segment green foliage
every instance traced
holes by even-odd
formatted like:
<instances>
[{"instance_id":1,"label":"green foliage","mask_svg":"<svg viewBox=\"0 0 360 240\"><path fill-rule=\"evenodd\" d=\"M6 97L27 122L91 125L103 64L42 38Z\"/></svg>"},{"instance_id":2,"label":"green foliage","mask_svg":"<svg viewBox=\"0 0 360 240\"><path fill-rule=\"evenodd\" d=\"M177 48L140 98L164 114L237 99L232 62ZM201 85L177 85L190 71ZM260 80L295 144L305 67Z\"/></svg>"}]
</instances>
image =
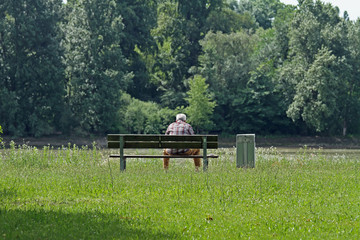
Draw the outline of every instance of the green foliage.
<instances>
[{"instance_id":1,"label":"green foliage","mask_svg":"<svg viewBox=\"0 0 360 240\"><path fill-rule=\"evenodd\" d=\"M327 4L317 1L307 0L300 4L298 9L295 14L292 23L291 30L289 34L290 36L291 54L304 58L308 62L312 62L319 49L323 46L328 47L333 52L335 56L341 56L346 53L343 49L347 46L341 43L346 35L342 34L341 32L345 33L346 29L345 29L336 9L333 8L331 4Z\"/></svg>"},{"instance_id":2,"label":"green foliage","mask_svg":"<svg viewBox=\"0 0 360 240\"><path fill-rule=\"evenodd\" d=\"M209 14L209 16L206 21L206 25L209 30L215 32L220 31L224 33L229 33L238 31L242 29L253 29L257 28L257 26L255 22L249 13L240 14L228 8L223 8L219 11L214 11Z\"/></svg>"},{"instance_id":3,"label":"green foliage","mask_svg":"<svg viewBox=\"0 0 360 240\"><path fill-rule=\"evenodd\" d=\"M282 92L278 89L277 80L278 76L276 71L276 67L282 64L283 59L279 52L279 45L277 31L273 28L265 30L259 27L254 35L257 40L255 44L254 51L251 56L251 59L254 63L255 69L250 71L250 77L247 84L238 100L242 107L242 108L238 110L238 118L240 122L242 122L240 130L244 132L260 132L268 134L280 133L280 132L288 134L295 133L294 128L285 113L287 106L283 100Z\"/></svg>"},{"instance_id":4,"label":"green foliage","mask_svg":"<svg viewBox=\"0 0 360 240\"><path fill-rule=\"evenodd\" d=\"M67 17L67 24L63 25L65 37L63 43L65 47L65 58L67 82L68 89L67 96L67 101L72 114L70 128L79 128L88 132L104 132L113 130L115 128L117 116L116 114L119 107L120 90L125 90L133 75L126 72L125 61L120 45L124 25L120 16L116 15L118 7L114 1L86 0L79 0L69 9L69 13Z\"/></svg>"},{"instance_id":5,"label":"green foliage","mask_svg":"<svg viewBox=\"0 0 360 240\"><path fill-rule=\"evenodd\" d=\"M241 0L243 1L239 1L239 3L237 6L237 11L241 13L245 13L247 12L251 14L256 20L259 26L265 29L271 28L272 27L272 23L273 17L274 19L277 14L277 12L284 8L284 4L279 1L281 0Z\"/></svg>"},{"instance_id":6,"label":"green foliage","mask_svg":"<svg viewBox=\"0 0 360 240\"><path fill-rule=\"evenodd\" d=\"M198 57L201 52L201 47L199 42L208 31L210 26L206 26L206 22L211 12L219 12L223 4L221 0L202 0L188 1L180 0L178 1L164 1L159 4L158 9L158 27L152 31L152 35L156 38L159 51L156 57L156 62L153 69L157 71L152 73L159 85L159 89L162 93L161 100L162 104L171 108L175 108L179 106L185 105L184 99L187 89L185 85L185 80L191 76L189 69L193 66L198 66Z\"/></svg>"},{"instance_id":7,"label":"green foliage","mask_svg":"<svg viewBox=\"0 0 360 240\"><path fill-rule=\"evenodd\" d=\"M342 79L339 79L336 75L337 70L342 63L337 61L336 58L328 49L324 48L319 51L319 52L315 57L314 63L310 66L307 72L305 72L304 79L297 84L296 88L296 92L292 103L289 107L287 113L294 121L301 117L310 127L312 127L319 132L326 128L328 123L339 115L339 107L337 99L341 94Z\"/></svg>"},{"instance_id":8,"label":"green foliage","mask_svg":"<svg viewBox=\"0 0 360 240\"><path fill-rule=\"evenodd\" d=\"M214 93L214 98L217 104L214 111L214 119L217 125L218 131L227 131L234 132L239 131L240 126L243 124L238 121L238 114L243 106L240 105L243 89L245 88L251 74L249 74L253 67L252 62L249 61L254 50L254 45L256 38L244 31L241 31L236 33L224 34L220 32L216 33L209 32L201 42L203 49L203 53L199 58L200 66L197 70L206 80L209 84L209 88L210 92Z\"/></svg>"},{"instance_id":9,"label":"green foliage","mask_svg":"<svg viewBox=\"0 0 360 240\"><path fill-rule=\"evenodd\" d=\"M278 57L277 58L279 63L283 63L288 57L289 47L289 41L290 35L289 35L291 24L293 18L294 12L294 7L288 6L285 7L285 8L278 11L277 15L274 20L273 24L273 28L275 32L275 36L276 38L275 43L277 48L276 51Z\"/></svg>"},{"instance_id":10,"label":"green foliage","mask_svg":"<svg viewBox=\"0 0 360 240\"><path fill-rule=\"evenodd\" d=\"M163 105L175 108L178 106L184 105L185 87L183 81L187 73L187 69L192 65L189 66L186 60L190 54L184 45L189 43L184 34L184 22L177 10L179 5L174 1L165 1L159 4L157 18L158 26L152 30L152 34L157 41L157 47L158 51L155 55L154 63L151 64L151 73L153 81L158 85L158 88L161 92L161 101Z\"/></svg>"},{"instance_id":11,"label":"green foliage","mask_svg":"<svg viewBox=\"0 0 360 240\"><path fill-rule=\"evenodd\" d=\"M188 79L196 75L204 77L217 104L213 110L211 118L218 132L233 134L241 132L313 134L317 131L323 134L355 134L360 132L360 49L360 21L349 21L347 13L340 17L338 7L321 1L301 0L296 6L286 5L277 0L158 0L68 0L66 4L59 0L2 0L0 4L0 120L5 134L16 136L38 136L62 132L68 134L102 134L115 131L134 132L161 132L174 113L187 106L187 94L192 92ZM134 126L130 126L138 111L140 115ZM164 118L150 112L163 112ZM119 121L127 111L127 120Z\"/></svg>"},{"instance_id":12,"label":"green foliage","mask_svg":"<svg viewBox=\"0 0 360 240\"><path fill-rule=\"evenodd\" d=\"M200 75L196 75L191 79L189 81L190 88L187 94L187 98L185 98L189 105L185 110L189 118L189 122L196 130L201 131L209 131L214 127L211 118L214 109L216 105L216 102L212 100L213 96L208 92L209 85L205 83L205 79Z\"/></svg>"},{"instance_id":13,"label":"green foliage","mask_svg":"<svg viewBox=\"0 0 360 240\"><path fill-rule=\"evenodd\" d=\"M120 36L121 38L119 46L124 57L127 60L123 67L125 72L132 72L133 76L127 87L127 92L137 99L146 100L152 99L156 93L156 85L150 83L150 78L149 69L146 68L146 64L139 52L139 51L146 54L153 55L155 51L155 41L151 34L151 30L157 25L156 20L157 1L153 0L124 0L116 2L116 15L121 16L124 27L121 32Z\"/></svg>"},{"instance_id":14,"label":"green foliage","mask_svg":"<svg viewBox=\"0 0 360 240\"><path fill-rule=\"evenodd\" d=\"M342 113L344 124L344 128L345 132L342 133L345 135L348 128L350 133L359 132L360 128L360 111L358 110L360 107L360 68L360 21L355 22L347 22L348 27L348 31L347 35L348 41L347 50L349 54L346 59L348 64L350 67L346 73L349 80L345 86L346 91L348 92L347 97L344 101L344 106L342 109Z\"/></svg>"},{"instance_id":15,"label":"green foliage","mask_svg":"<svg viewBox=\"0 0 360 240\"><path fill-rule=\"evenodd\" d=\"M341 133L341 124L343 129L343 134L346 134L346 125L350 116L354 115L349 103L354 103L352 89L354 89L353 80L351 73L352 66L350 62L349 51L349 42L347 37L348 25L338 16L338 9L334 8L331 4L325 4L319 1L314 2L310 0L300 2L299 8L294 15L289 33L289 63L284 64L280 71L281 79L280 84L282 87L285 97L289 102L289 107L287 113L293 120L302 119L311 128L319 132L336 133ZM290 91L292 85L296 92Z\"/></svg>"},{"instance_id":16,"label":"green foliage","mask_svg":"<svg viewBox=\"0 0 360 240\"><path fill-rule=\"evenodd\" d=\"M3 134L3 131L1 125L0 126L0 143L2 143L3 139L2 140L1 134Z\"/></svg>"},{"instance_id":17,"label":"green foliage","mask_svg":"<svg viewBox=\"0 0 360 240\"><path fill-rule=\"evenodd\" d=\"M260 132L268 134L276 134L282 132L282 133L291 134L295 133L288 118L286 116L285 111L286 107L282 101L282 93L278 91L274 82L275 76L275 69L271 60L263 63L253 71L251 71L251 76L246 88L243 92L242 102L241 103L242 107L238 111L239 121L242 122L240 130L244 132Z\"/></svg>"},{"instance_id":18,"label":"green foliage","mask_svg":"<svg viewBox=\"0 0 360 240\"><path fill-rule=\"evenodd\" d=\"M18 135L29 134L27 135L38 136L54 132L61 124L61 114L64 108L64 88L63 73L64 67L61 61L62 49L60 46L60 33L58 24L61 19L61 1L49 0L12 1L8 0L1 2L0 7L1 11L0 18L0 63L1 67L0 82L0 110L2 123L8 134Z\"/></svg>"},{"instance_id":19,"label":"green foliage","mask_svg":"<svg viewBox=\"0 0 360 240\"><path fill-rule=\"evenodd\" d=\"M119 112L120 119L119 128L128 133L136 133L159 134L164 133L168 125L173 121L174 111L167 108L162 108L157 104L153 102L145 102L131 97L127 94L123 94L121 101L123 105Z\"/></svg>"}]
</instances>

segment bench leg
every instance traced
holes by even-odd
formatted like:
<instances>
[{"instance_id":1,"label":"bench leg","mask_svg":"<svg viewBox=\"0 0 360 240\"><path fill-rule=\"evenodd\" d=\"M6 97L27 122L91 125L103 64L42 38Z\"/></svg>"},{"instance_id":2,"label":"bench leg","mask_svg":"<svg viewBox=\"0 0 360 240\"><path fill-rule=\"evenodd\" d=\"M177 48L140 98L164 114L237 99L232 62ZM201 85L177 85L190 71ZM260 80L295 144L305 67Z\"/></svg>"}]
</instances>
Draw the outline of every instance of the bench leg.
<instances>
[{"instance_id":1,"label":"bench leg","mask_svg":"<svg viewBox=\"0 0 360 240\"><path fill-rule=\"evenodd\" d=\"M203 137L203 171L207 171L208 167L207 151L207 138L205 137Z\"/></svg>"},{"instance_id":2,"label":"bench leg","mask_svg":"<svg viewBox=\"0 0 360 240\"><path fill-rule=\"evenodd\" d=\"M120 157L120 171L125 171L126 169L126 158L124 157Z\"/></svg>"},{"instance_id":3,"label":"bench leg","mask_svg":"<svg viewBox=\"0 0 360 240\"><path fill-rule=\"evenodd\" d=\"M208 161L207 157L204 157L203 160L203 171L207 171L208 167Z\"/></svg>"},{"instance_id":4,"label":"bench leg","mask_svg":"<svg viewBox=\"0 0 360 240\"><path fill-rule=\"evenodd\" d=\"M124 138L122 135L120 138L120 169L121 173L123 171L125 171L126 167L126 158L124 156Z\"/></svg>"}]
</instances>

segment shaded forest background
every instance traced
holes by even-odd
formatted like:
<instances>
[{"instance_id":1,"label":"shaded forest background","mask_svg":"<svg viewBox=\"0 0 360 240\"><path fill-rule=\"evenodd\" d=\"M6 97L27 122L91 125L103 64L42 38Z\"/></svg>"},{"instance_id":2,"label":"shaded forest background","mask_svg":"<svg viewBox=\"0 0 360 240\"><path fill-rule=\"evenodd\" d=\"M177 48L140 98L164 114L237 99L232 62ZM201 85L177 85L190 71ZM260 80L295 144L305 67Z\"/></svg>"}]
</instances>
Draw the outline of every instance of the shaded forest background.
<instances>
[{"instance_id":1,"label":"shaded forest background","mask_svg":"<svg viewBox=\"0 0 360 240\"><path fill-rule=\"evenodd\" d=\"M163 133L170 122L174 121L176 113L185 112L197 132L207 132L225 135L251 132L264 135L344 135L360 133L360 19L351 22L346 11L341 17L337 7L319 1L299 0L297 6L286 5L276 0L68 0L66 4L59 0L1 0L0 5L0 124L5 135L38 137L54 134L86 135L111 133Z\"/></svg>"}]
</instances>

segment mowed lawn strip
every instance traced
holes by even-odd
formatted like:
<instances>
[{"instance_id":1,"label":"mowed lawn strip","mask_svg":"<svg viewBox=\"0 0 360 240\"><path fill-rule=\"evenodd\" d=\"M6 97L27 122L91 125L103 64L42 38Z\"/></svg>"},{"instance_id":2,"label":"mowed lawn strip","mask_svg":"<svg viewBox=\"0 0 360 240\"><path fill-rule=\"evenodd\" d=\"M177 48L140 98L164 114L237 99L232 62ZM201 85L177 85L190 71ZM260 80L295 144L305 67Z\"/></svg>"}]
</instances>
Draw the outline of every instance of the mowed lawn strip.
<instances>
[{"instance_id":1,"label":"mowed lawn strip","mask_svg":"<svg viewBox=\"0 0 360 240\"><path fill-rule=\"evenodd\" d=\"M192 160L171 159L169 172L162 171L162 159L128 159L126 173L119 172L119 161L108 158L108 150L81 148L70 146L59 149L48 147L41 150L25 146L0 150L0 239L179 239L272 239L359 239L360 205L360 168L359 155L343 153L326 154L325 150L315 150L303 149L293 154L284 154L275 149L257 149L256 169L237 169L235 162L235 149L219 149L213 152L219 155L219 159L210 160L208 172L195 172Z\"/></svg>"}]
</instances>

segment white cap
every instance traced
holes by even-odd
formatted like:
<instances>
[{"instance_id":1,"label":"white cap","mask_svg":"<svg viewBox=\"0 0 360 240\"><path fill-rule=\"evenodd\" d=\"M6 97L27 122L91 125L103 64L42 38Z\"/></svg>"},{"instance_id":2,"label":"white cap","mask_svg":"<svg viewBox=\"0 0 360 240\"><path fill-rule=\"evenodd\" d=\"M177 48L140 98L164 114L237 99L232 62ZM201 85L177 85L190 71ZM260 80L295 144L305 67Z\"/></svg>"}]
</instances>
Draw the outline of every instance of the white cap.
<instances>
[{"instance_id":1,"label":"white cap","mask_svg":"<svg viewBox=\"0 0 360 240\"><path fill-rule=\"evenodd\" d=\"M186 115L181 113L182 114L177 114L176 116L176 120L179 120L186 121Z\"/></svg>"}]
</instances>

